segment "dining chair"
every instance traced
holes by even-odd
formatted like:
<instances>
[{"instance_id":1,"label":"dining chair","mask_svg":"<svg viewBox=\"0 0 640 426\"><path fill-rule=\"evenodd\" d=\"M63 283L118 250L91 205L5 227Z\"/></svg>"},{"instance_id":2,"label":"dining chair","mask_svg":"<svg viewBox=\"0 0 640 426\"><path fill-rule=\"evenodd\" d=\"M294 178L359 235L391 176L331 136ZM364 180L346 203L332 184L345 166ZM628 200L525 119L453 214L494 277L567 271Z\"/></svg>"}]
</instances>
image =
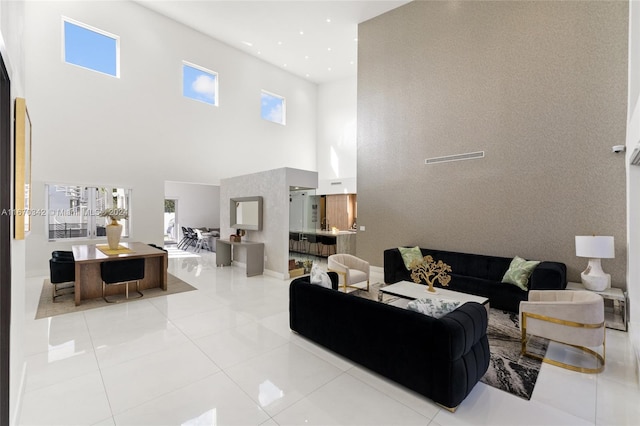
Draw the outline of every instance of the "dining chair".
<instances>
[{"instance_id":1,"label":"dining chair","mask_svg":"<svg viewBox=\"0 0 640 426\"><path fill-rule=\"evenodd\" d=\"M125 299L129 299L129 283L136 282L136 292L140 295L135 298L143 297L143 293L140 290L140 280L144 279L145 273L145 258L137 258L131 259L102 262L100 265L102 282L102 297L108 303L118 303L124 300L109 300L106 296L106 290L107 286L125 285Z\"/></svg>"},{"instance_id":2,"label":"dining chair","mask_svg":"<svg viewBox=\"0 0 640 426\"><path fill-rule=\"evenodd\" d=\"M75 285L75 263L72 251L53 251L51 259L49 260L50 270L50 281L53 286L53 301L55 302L58 297L69 293L70 292L59 293L61 290L74 289Z\"/></svg>"}]
</instances>

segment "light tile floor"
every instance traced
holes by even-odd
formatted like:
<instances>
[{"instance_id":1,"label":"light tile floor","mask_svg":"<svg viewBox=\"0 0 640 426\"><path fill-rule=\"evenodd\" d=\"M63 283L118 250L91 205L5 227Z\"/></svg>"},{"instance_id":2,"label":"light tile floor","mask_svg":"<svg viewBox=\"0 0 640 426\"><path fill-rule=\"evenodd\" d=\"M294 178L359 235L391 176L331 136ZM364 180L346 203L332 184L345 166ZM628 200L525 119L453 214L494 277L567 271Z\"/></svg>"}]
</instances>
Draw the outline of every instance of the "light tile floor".
<instances>
[{"instance_id":1,"label":"light tile floor","mask_svg":"<svg viewBox=\"0 0 640 426\"><path fill-rule=\"evenodd\" d=\"M627 333L607 329L607 367L600 375L579 374L544 364L530 402L480 383L453 414L428 400L358 366L290 332L288 325L288 282L265 276L247 278L242 267L215 268L215 253L203 252L198 254L171 251L168 271L199 288L195 291L32 321L26 325L25 347L27 365L20 424L25 425L437 425L640 425L640 394L633 352ZM34 317L43 277L27 279L27 317ZM383 280L374 273L373 282Z\"/></svg>"}]
</instances>

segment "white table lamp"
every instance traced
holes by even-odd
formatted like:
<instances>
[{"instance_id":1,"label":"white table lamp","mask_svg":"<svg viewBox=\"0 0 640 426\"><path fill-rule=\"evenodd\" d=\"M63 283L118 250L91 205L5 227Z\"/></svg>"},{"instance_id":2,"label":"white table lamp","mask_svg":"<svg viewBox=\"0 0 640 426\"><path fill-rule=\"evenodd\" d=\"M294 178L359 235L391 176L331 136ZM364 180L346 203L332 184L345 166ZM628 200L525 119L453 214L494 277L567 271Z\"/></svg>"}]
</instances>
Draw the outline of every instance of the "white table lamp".
<instances>
[{"instance_id":1,"label":"white table lamp","mask_svg":"<svg viewBox=\"0 0 640 426\"><path fill-rule=\"evenodd\" d=\"M604 273L601 266L601 258L614 258L614 237L610 236L575 236L576 256L589 258L589 262L587 268L581 273L582 283L586 289L594 291L602 291L611 287L611 280L609 274Z\"/></svg>"}]
</instances>

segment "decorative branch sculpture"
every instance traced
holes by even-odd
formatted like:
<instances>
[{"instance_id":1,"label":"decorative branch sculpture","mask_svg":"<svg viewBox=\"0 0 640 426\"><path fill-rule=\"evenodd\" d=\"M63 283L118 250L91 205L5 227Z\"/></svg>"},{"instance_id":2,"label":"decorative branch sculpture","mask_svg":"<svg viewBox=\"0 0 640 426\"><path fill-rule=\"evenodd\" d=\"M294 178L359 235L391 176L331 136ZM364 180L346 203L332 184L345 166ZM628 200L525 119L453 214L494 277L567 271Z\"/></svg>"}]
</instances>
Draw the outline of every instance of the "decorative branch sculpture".
<instances>
[{"instance_id":1,"label":"decorative branch sculpture","mask_svg":"<svg viewBox=\"0 0 640 426\"><path fill-rule=\"evenodd\" d=\"M451 267L439 259L436 263L431 255L426 255L422 261L417 259L411 262L410 267L412 271L411 276L414 282L419 283L424 280L428 285L428 292L436 292L433 286L436 279L443 286L448 286L451 279L451 277L448 273L452 271Z\"/></svg>"}]
</instances>

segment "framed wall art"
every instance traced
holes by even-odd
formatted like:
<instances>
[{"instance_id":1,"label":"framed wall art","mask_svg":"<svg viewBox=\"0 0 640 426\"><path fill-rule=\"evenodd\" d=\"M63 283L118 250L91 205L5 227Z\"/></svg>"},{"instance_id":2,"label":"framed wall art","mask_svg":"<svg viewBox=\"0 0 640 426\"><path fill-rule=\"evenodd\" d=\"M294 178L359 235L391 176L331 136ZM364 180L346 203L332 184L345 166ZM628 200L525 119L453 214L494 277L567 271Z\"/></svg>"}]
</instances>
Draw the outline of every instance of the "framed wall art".
<instances>
[{"instance_id":1,"label":"framed wall art","mask_svg":"<svg viewBox=\"0 0 640 426\"><path fill-rule=\"evenodd\" d=\"M30 232L31 228L31 218L29 213L31 205L31 138L32 126L24 98L16 98L15 105L15 160L14 169L15 173L14 204L15 208L14 217L14 239L24 239L26 234Z\"/></svg>"}]
</instances>

